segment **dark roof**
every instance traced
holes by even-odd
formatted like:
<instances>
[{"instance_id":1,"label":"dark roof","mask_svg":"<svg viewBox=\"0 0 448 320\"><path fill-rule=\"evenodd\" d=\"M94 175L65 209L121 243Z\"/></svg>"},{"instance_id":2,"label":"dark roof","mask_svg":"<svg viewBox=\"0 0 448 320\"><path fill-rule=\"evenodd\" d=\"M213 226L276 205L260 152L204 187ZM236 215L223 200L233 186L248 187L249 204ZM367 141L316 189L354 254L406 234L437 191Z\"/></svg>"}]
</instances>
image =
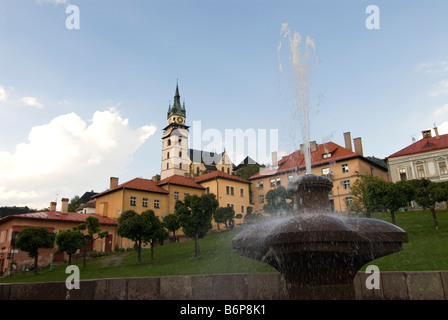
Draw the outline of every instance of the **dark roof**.
<instances>
[{"instance_id":1,"label":"dark roof","mask_svg":"<svg viewBox=\"0 0 448 320\"><path fill-rule=\"evenodd\" d=\"M195 163L203 163L207 165L213 165L218 164L221 160L224 152L220 153L212 152L200 150L192 149L188 149L188 155L191 161Z\"/></svg>"},{"instance_id":2,"label":"dark roof","mask_svg":"<svg viewBox=\"0 0 448 320\"><path fill-rule=\"evenodd\" d=\"M236 170L242 167L246 166L250 164L254 164L259 165L256 161L251 158L252 157L247 156L243 161L234 168Z\"/></svg>"},{"instance_id":3,"label":"dark roof","mask_svg":"<svg viewBox=\"0 0 448 320\"><path fill-rule=\"evenodd\" d=\"M91 200L94 195L98 194L99 193L93 191L93 190L90 192L86 192L80 197L81 203L86 203L90 200Z\"/></svg>"}]
</instances>

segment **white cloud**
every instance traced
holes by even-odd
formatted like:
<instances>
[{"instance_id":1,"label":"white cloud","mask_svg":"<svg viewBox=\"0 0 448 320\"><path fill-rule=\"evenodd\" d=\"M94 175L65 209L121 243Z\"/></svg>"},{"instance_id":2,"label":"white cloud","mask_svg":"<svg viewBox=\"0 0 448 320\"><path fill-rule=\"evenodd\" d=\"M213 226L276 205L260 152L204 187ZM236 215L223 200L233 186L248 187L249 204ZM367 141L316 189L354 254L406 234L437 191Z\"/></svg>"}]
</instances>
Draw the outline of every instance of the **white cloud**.
<instances>
[{"instance_id":1,"label":"white cloud","mask_svg":"<svg viewBox=\"0 0 448 320\"><path fill-rule=\"evenodd\" d=\"M47 124L33 127L29 133L27 142L18 144L13 152L0 151L0 198L5 205L13 205L48 204L58 194L63 197L70 197L76 194L89 190L109 177L121 172L131 163L133 155L137 150L156 130L156 126L145 126L135 129L130 126L128 120L122 118L117 110L113 109L106 111L99 111L95 112L89 124L74 113L65 114L57 117Z\"/></svg>"},{"instance_id":2,"label":"white cloud","mask_svg":"<svg viewBox=\"0 0 448 320\"><path fill-rule=\"evenodd\" d=\"M430 95L434 97L437 96L448 93L448 80L442 80L430 93Z\"/></svg>"},{"instance_id":3,"label":"white cloud","mask_svg":"<svg viewBox=\"0 0 448 320\"><path fill-rule=\"evenodd\" d=\"M70 5L70 2L67 0L36 0L36 4L37 3L41 5L45 3L50 3L56 5L62 4L65 5Z\"/></svg>"},{"instance_id":4,"label":"white cloud","mask_svg":"<svg viewBox=\"0 0 448 320\"><path fill-rule=\"evenodd\" d=\"M2 86L0 86L0 102L3 101L7 101L9 95L5 88Z\"/></svg>"},{"instance_id":5,"label":"white cloud","mask_svg":"<svg viewBox=\"0 0 448 320\"><path fill-rule=\"evenodd\" d=\"M42 104L38 102L36 97L23 97L21 100L23 103L29 106L37 107L39 108L43 108L43 106Z\"/></svg>"},{"instance_id":6,"label":"white cloud","mask_svg":"<svg viewBox=\"0 0 448 320\"><path fill-rule=\"evenodd\" d=\"M435 110L434 114L437 115L438 115L448 112L448 104L446 104L441 107Z\"/></svg>"}]
</instances>

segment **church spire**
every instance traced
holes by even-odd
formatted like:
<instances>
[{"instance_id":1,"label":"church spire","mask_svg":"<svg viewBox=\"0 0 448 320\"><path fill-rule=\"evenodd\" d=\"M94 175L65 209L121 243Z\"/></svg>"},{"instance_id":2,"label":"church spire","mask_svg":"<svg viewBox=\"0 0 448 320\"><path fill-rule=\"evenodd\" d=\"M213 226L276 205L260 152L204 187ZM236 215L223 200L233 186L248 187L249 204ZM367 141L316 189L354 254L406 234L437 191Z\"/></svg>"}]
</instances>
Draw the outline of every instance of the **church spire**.
<instances>
[{"instance_id":1,"label":"church spire","mask_svg":"<svg viewBox=\"0 0 448 320\"><path fill-rule=\"evenodd\" d=\"M186 116L185 105L184 103L184 106L181 105L180 98L179 90L178 85L178 81L176 81L176 88L174 97L174 101L173 105L169 108L168 113L168 118L172 115L179 115L184 117Z\"/></svg>"}]
</instances>

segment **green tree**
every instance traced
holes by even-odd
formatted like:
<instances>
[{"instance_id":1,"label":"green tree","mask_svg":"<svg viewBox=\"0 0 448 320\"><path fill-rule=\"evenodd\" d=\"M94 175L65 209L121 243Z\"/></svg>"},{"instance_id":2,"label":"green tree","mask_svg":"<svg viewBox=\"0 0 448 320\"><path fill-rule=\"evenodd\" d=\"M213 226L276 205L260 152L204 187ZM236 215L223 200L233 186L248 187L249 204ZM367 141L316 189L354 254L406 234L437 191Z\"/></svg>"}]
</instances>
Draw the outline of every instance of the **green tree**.
<instances>
[{"instance_id":1,"label":"green tree","mask_svg":"<svg viewBox=\"0 0 448 320\"><path fill-rule=\"evenodd\" d=\"M149 232L147 236L148 241L150 245L150 252L151 250L150 258L153 259L154 255L154 247L155 243L159 242L163 242L164 240L168 238L168 234L165 229L164 225L155 214L153 210L147 210L141 214L150 224Z\"/></svg>"},{"instance_id":2,"label":"green tree","mask_svg":"<svg viewBox=\"0 0 448 320\"><path fill-rule=\"evenodd\" d=\"M117 234L122 237L128 238L136 243L137 252L138 260L138 264L141 264L141 254L142 244L149 242L151 232L152 224L150 217L145 213L140 215L132 210L126 210L118 219L118 223Z\"/></svg>"},{"instance_id":3,"label":"green tree","mask_svg":"<svg viewBox=\"0 0 448 320\"><path fill-rule=\"evenodd\" d=\"M292 201L286 201L288 200L292 200L293 196L293 193L282 186L279 186L278 188L271 190L267 192L265 197L267 202L263 207L264 211L271 214L281 214L290 212L292 209Z\"/></svg>"},{"instance_id":4,"label":"green tree","mask_svg":"<svg viewBox=\"0 0 448 320\"><path fill-rule=\"evenodd\" d=\"M34 259L34 274L37 275L38 273L38 252L40 248L53 248L54 245L55 235L51 233L49 233L47 229L42 227L38 227L36 228L26 228L19 232L16 241L16 247L20 250L28 253L29 257Z\"/></svg>"},{"instance_id":5,"label":"green tree","mask_svg":"<svg viewBox=\"0 0 448 320\"><path fill-rule=\"evenodd\" d=\"M100 224L98 219L92 216L88 216L85 221L78 226L73 229L78 230L82 232L86 231L88 233L84 235L84 241L83 264L83 269L87 268L86 267L87 246L93 244L95 240L106 237L108 235L108 231L101 231ZM97 237L93 237L96 233Z\"/></svg>"},{"instance_id":6,"label":"green tree","mask_svg":"<svg viewBox=\"0 0 448 320\"><path fill-rule=\"evenodd\" d=\"M69 256L68 265L71 265L72 258L72 254L76 253L80 249L84 246L84 235L78 230L73 229L71 230L63 230L59 232L56 236L56 243L60 252L66 252Z\"/></svg>"},{"instance_id":7,"label":"green tree","mask_svg":"<svg viewBox=\"0 0 448 320\"><path fill-rule=\"evenodd\" d=\"M386 195L387 190L388 182L385 181L376 176L370 179L366 185L365 194L366 200L366 206L370 209L371 213L374 210L379 210L384 211L384 199Z\"/></svg>"},{"instance_id":8,"label":"green tree","mask_svg":"<svg viewBox=\"0 0 448 320\"><path fill-rule=\"evenodd\" d=\"M351 187L350 191L353 200L352 209L359 212L364 212L369 219L371 216L372 208L367 195L367 188L368 184L372 182L373 178L372 176L362 176L356 180Z\"/></svg>"},{"instance_id":9,"label":"green tree","mask_svg":"<svg viewBox=\"0 0 448 320\"><path fill-rule=\"evenodd\" d=\"M389 183L386 186L386 191L384 196L383 201L384 206L388 209L391 215L392 224L396 224L395 213L401 208L407 206L407 198L406 194L404 190L405 184Z\"/></svg>"},{"instance_id":10,"label":"green tree","mask_svg":"<svg viewBox=\"0 0 448 320\"><path fill-rule=\"evenodd\" d=\"M82 203L82 202L81 198L77 195L75 195L70 201L68 205L68 211L71 212L76 212L76 210Z\"/></svg>"},{"instance_id":11,"label":"green tree","mask_svg":"<svg viewBox=\"0 0 448 320\"><path fill-rule=\"evenodd\" d=\"M212 228L212 224L211 223L214 212L219 205L214 194L203 194L202 196L192 195L187 195L183 201L177 200L175 206L175 213L178 217L178 220L184 233L189 237L195 238L195 258L199 258L199 240L205 236L208 230Z\"/></svg>"},{"instance_id":12,"label":"green tree","mask_svg":"<svg viewBox=\"0 0 448 320\"><path fill-rule=\"evenodd\" d=\"M180 225L177 219L177 216L173 214L168 214L163 218L163 222L167 230L173 232L173 236L175 241L177 240L175 232L180 228Z\"/></svg>"},{"instance_id":13,"label":"green tree","mask_svg":"<svg viewBox=\"0 0 448 320\"><path fill-rule=\"evenodd\" d=\"M220 207L216 209L213 215L215 221L219 226L219 223L224 223L227 231L229 229L229 225L232 225L233 220L235 217L235 212L233 208L229 206L230 207Z\"/></svg>"},{"instance_id":14,"label":"green tree","mask_svg":"<svg viewBox=\"0 0 448 320\"><path fill-rule=\"evenodd\" d=\"M416 186L415 197L415 201L424 208L426 208L430 210L432 214L435 229L439 230L438 222L435 209L436 203L444 201L448 198L448 192L445 184L441 183L436 183L431 181L427 179L420 179L415 182Z\"/></svg>"}]
</instances>

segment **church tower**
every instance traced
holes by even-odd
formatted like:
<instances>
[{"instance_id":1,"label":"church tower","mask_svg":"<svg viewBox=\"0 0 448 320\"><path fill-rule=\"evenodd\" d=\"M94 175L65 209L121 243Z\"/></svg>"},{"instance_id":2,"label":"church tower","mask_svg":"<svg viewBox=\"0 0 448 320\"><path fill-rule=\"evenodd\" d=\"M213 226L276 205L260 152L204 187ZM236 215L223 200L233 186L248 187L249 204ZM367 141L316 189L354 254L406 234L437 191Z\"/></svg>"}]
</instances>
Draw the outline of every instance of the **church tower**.
<instances>
[{"instance_id":1,"label":"church tower","mask_svg":"<svg viewBox=\"0 0 448 320\"><path fill-rule=\"evenodd\" d=\"M167 116L167 126L163 129L162 146L162 156L161 179L164 179L173 175L180 175L185 176L187 173L189 161L188 154L188 138L189 128L186 124L186 117L185 102L181 106L178 85L176 83L176 88L173 105L169 105Z\"/></svg>"}]
</instances>

